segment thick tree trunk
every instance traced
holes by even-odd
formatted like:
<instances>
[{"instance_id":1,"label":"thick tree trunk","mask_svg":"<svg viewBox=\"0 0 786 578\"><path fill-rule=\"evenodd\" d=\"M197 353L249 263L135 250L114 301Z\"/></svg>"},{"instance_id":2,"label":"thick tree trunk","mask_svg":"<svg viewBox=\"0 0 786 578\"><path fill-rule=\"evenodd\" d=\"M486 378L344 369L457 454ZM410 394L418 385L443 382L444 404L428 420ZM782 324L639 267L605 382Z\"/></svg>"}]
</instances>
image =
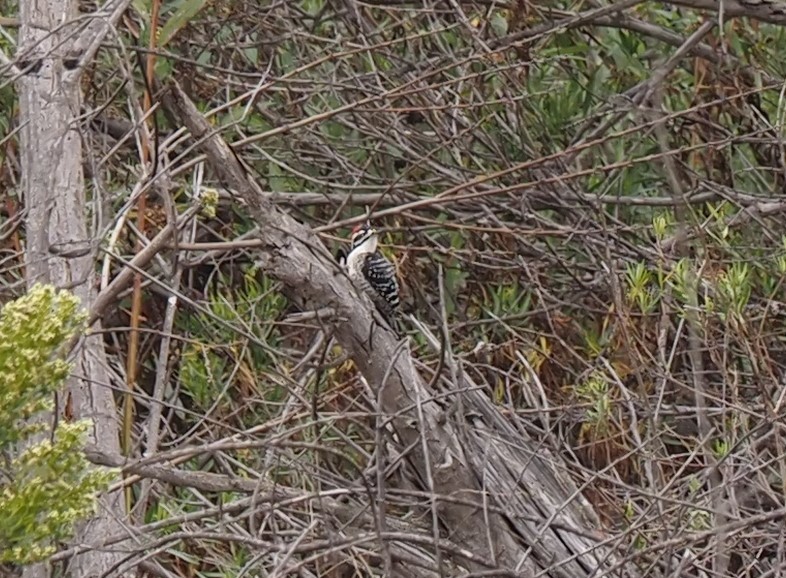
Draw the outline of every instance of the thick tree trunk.
<instances>
[{"instance_id":1,"label":"thick tree trunk","mask_svg":"<svg viewBox=\"0 0 786 578\"><path fill-rule=\"evenodd\" d=\"M26 271L28 286L38 282L47 282L73 291L88 309L94 296L94 243L87 231L87 211L79 121L80 101L79 71L75 65L74 42L76 32L77 2L73 0L25 0L20 3L21 29L18 55L21 68L32 65L31 70L20 78L17 85L20 101L22 186L24 203L28 212L26 224L27 238ZM76 353L75 371L63 400L67 401L75 418L91 418L94 425L90 442L108 451L118 453L119 448L115 406L109 381L101 334L86 338ZM120 493L103 497L96 516L80 527L76 540L80 543L96 543L101 538L121 532L124 512ZM80 578L100 576L119 560L119 555L100 551L89 551L73 559L69 575ZM41 578L50 572L43 564L26 570L25 578Z\"/></svg>"}]
</instances>

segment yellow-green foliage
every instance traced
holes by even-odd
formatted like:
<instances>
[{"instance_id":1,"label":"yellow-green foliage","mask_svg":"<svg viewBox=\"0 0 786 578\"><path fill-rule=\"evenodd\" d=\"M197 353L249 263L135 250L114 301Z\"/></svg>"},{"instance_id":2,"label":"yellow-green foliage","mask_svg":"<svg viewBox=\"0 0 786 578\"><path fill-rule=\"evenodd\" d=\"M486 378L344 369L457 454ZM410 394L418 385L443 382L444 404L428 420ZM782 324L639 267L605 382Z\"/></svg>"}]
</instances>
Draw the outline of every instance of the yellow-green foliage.
<instances>
[{"instance_id":1,"label":"yellow-green foliage","mask_svg":"<svg viewBox=\"0 0 786 578\"><path fill-rule=\"evenodd\" d=\"M0 482L0 562L28 563L40 560L54 552L56 542L69 537L74 523L92 513L96 504L95 494L106 488L113 474L90 467L82 452L85 434L90 426L88 421L59 425L53 438L28 447L9 463L3 465ZM83 327L84 317L78 310L79 300L68 292L57 292L53 287L37 285L25 296L3 307L0 313L0 450L5 456L24 445L30 436L46 426L28 424L26 420L51 407L52 393L62 386L71 367L57 355L62 346Z\"/></svg>"}]
</instances>

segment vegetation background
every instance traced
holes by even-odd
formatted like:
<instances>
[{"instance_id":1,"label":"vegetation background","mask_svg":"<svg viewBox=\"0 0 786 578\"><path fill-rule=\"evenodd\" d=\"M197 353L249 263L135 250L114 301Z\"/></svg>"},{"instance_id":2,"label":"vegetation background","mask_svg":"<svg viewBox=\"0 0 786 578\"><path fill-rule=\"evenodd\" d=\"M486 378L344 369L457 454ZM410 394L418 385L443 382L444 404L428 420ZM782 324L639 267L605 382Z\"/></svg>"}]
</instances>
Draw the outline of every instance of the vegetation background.
<instances>
[{"instance_id":1,"label":"vegetation background","mask_svg":"<svg viewBox=\"0 0 786 578\"><path fill-rule=\"evenodd\" d=\"M100 415L88 455L95 463L123 467L99 511L112 531L86 531L25 575L221 577L262 576L532 576L494 556L497 533L475 543L441 516L459 494L414 476L395 456L407 452L381 427L379 390L365 381L333 332L334 319L309 312L259 259L266 228L198 150L165 95L176 80L277 208L313 229L331 251L345 243L349 228L369 210L401 278L412 359L424 381L471 379L509 426L503 433L464 405L459 412L490 443L544 459L555 478L535 473L541 487L568 487L566 503L584 499L594 513L563 526L532 484L503 493L491 491L493 472L465 464L487 495L472 494L475 505L509 517L515 492L527 492L535 532L515 538L542 576L779 576L786 570L784 416L786 112L786 5L777 2L452 0L419 2L364 0L148 0L93 2L1 0L0 35L4 81L0 90L3 300L12 300L43 275L64 288L83 287L99 367L81 362L57 409L61 419ZM551 526L608 550L601 571L568 565L541 536ZM57 263L81 258L86 272L66 280ZM42 215L73 195L74 202L59 221ZM58 163L77 146L78 171L66 173ZM118 411L101 411L96 392L111 393ZM453 421L459 390L452 390L444 419ZM76 563L91 551L100 574ZM77 403L80 382L94 392L84 406ZM85 233L66 234L65 222L81 226ZM424 435L441 425L414 422ZM50 179L36 188L32 172ZM79 135L64 148L60 135Z\"/></svg>"}]
</instances>

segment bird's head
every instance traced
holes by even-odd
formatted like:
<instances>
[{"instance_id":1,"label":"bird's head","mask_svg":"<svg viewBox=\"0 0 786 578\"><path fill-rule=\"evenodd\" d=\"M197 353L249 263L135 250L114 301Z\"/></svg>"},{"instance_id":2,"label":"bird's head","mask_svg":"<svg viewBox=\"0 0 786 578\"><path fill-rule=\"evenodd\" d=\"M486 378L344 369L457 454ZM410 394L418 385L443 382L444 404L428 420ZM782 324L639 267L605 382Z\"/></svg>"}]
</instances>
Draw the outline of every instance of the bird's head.
<instances>
[{"instance_id":1,"label":"bird's head","mask_svg":"<svg viewBox=\"0 0 786 578\"><path fill-rule=\"evenodd\" d=\"M360 250L361 252L372 253L376 251L378 238L376 230L372 228L368 222L357 225L353 230L351 236L351 251Z\"/></svg>"}]
</instances>

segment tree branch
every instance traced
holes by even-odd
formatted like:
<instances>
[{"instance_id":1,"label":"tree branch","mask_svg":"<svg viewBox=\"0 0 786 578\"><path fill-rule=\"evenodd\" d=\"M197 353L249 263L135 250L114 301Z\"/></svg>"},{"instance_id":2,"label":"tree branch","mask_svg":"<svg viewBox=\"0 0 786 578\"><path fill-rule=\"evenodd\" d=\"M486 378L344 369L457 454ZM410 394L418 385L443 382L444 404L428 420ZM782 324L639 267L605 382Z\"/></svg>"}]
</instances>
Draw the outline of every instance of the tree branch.
<instances>
[{"instance_id":1,"label":"tree branch","mask_svg":"<svg viewBox=\"0 0 786 578\"><path fill-rule=\"evenodd\" d=\"M476 503L475 507L435 500L438 516L451 540L483 559L496 560L500 568L535 573L546 567L549 576L581 577L613 563L612 556L592 541L578 536L573 542L558 534L550 522L559 520L579 529L584 526L587 513L578 491L566 477L526 447L499 447L493 427L476 436L478 455L467 456L459 441L458 431L439 406L414 367L408 348L399 356L396 337L373 319L377 315L367 295L358 293L344 275L339 274L330 254L311 230L278 209L253 180L247 177L235 155L175 82L164 96L164 105L185 125L206 155L223 186L237 192L258 225L258 236L261 242L261 264L266 273L282 282L289 297L306 310L332 307L337 311L335 337L378 395L380 412L387 416L423 485L426 464L430 462L434 487L441 493ZM473 412L479 412L490 424L505 427L497 410L482 393L471 398ZM521 506L521 516L502 516L483 506L484 502L504 506L518 492L516 503ZM525 520L524 510L533 512L543 522L533 524ZM528 495L543 497L543 501L526 506ZM532 480L539 488L521 488ZM480 571L483 566L470 563L471 570ZM458 384L453 384L453 395L458 395Z\"/></svg>"},{"instance_id":2,"label":"tree branch","mask_svg":"<svg viewBox=\"0 0 786 578\"><path fill-rule=\"evenodd\" d=\"M724 18L735 17L748 17L765 22L782 25L786 25L786 3L774 0L671 0L667 3L694 9L720 13Z\"/></svg>"}]
</instances>

